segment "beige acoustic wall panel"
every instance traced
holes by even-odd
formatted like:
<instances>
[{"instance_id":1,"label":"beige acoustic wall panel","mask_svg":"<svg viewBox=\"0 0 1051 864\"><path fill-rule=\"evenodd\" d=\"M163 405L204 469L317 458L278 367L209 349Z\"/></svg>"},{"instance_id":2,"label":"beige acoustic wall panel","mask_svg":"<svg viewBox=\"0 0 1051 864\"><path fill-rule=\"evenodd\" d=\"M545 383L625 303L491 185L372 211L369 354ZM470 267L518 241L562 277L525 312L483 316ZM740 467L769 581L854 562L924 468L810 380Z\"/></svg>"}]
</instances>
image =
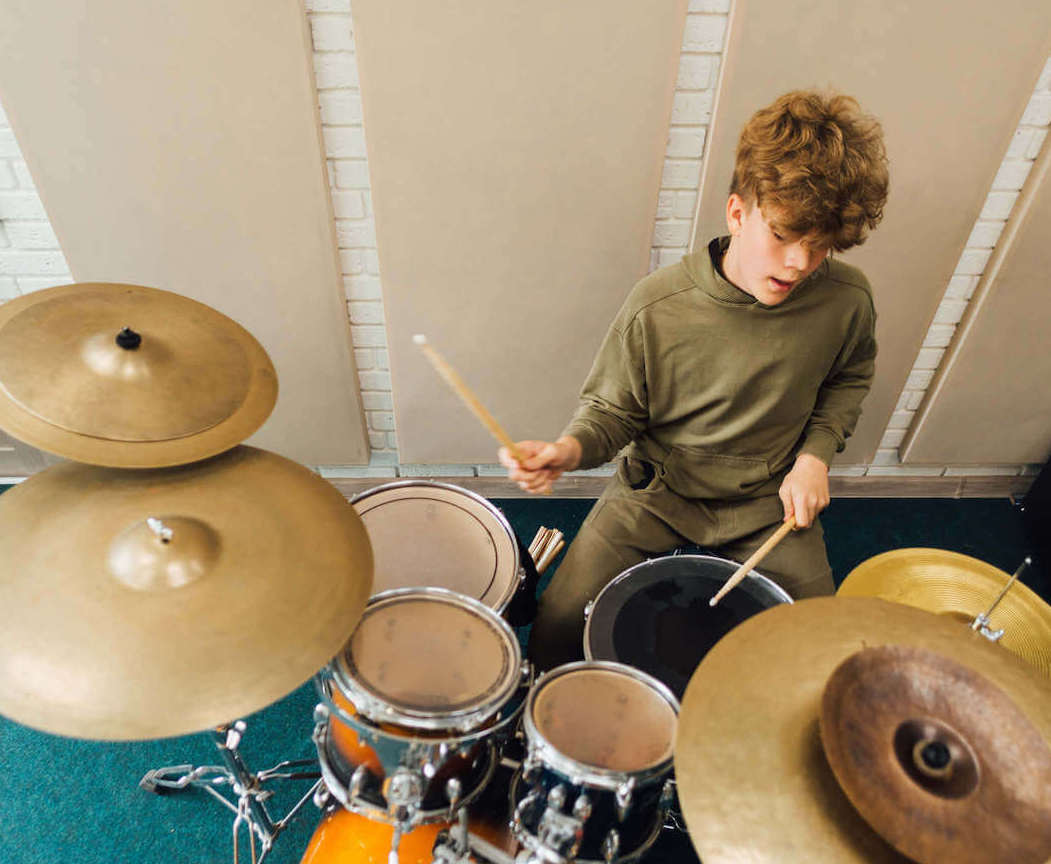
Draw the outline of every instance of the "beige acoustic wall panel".
<instances>
[{"instance_id":1,"label":"beige acoustic wall panel","mask_svg":"<svg viewBox=\"0 0 1051 864\"><path fill-rule=\"evenodd\" d=\"M555 436L569 418L601 337L633 283L646 272L686 5L678 0L644 4L633 0L561 0L420 3L403 0L354 0L352 5L387 325L401 462L495 462L495 443L435 374L410 337L421 332L449 360L515 438Z\"/></svg>"},{"instance_id":2,"label":"beige acoustic wall panel","mask_svg":"<svg viewBox=\"0 0 1051 864\"><path fill-rule=\"evenodd\" d=\"M879 354L876 379L855 434L839 462L870 463L931 321L1051 47L1051 3L1016 0L990 3L985 0L891 0L877 5L826 0L735 0L702 186L694 247L725 231L725 204L739 130L751 114L787 90L814 86L834 88L854 96L883 122L890 161L891 189L884 220L865 245L842 256L863 269L873 285L878 317Z\"/></svg>"},{"instance_id":3,"label":"beige acoustic wall panel","mask_svg":"<svg viewBox=\"0 0 1051 864\"><path fill-rule=\"evenodd\" d=\"M0 96L75 279L138 283L178 292L217 308L249 329L270 353L279 375L280 393L275 412L252 441L308 464L363 462L368 456L320 141L308 32L298 0L252 0L141 2L133 0L0 0Z\"/></svg>"},{"instance_id":4,"label":"beige acoustic wall panel","mask_svg":"<svg viewBox=\"0 0 1051 864\"><path fill-rule=\"evenodd\" d=\"M988 266L953 343L902 448L903 461L911 463L966 464L1013 464L1045 462L1051 452L1051 320L1051 139L1047 140Z\"/></svg>"}]
</instances>

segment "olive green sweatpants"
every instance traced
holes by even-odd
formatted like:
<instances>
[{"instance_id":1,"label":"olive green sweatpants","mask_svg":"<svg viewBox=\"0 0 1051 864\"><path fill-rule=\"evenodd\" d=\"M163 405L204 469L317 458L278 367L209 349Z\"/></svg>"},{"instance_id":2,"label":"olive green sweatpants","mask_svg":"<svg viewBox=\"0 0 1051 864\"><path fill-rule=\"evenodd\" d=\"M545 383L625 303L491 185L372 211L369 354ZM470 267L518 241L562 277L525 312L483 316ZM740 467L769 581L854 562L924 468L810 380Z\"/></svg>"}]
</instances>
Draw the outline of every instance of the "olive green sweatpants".
<instances>
[{"instance_id":1,"label":"olive green sweatpants","mask_svg":"<svg viewBox=\"0 0 1051 864\"><path fill-rule=\"evenodd\" d=\"M647 559L671 553L677 546L699 545L732 560L742 562L770 536L783 520L783 506L776 495L725 502L688 502L692 524L676 526L689 532L683 534L658 515L665 496L675 496L669 490L634 489L623 480L623 472L612 480L583 523L552 580L541 596L528 647L529 658L542 670L583 658L584 608L608 582L628 568ZM791 532L763 560L757 570L783 587L794 599L832 594L834 587L819 520L815 520L810 528ZM674 510L681 512L684 499L678 498Z\"/></svg>"}]
</instances>

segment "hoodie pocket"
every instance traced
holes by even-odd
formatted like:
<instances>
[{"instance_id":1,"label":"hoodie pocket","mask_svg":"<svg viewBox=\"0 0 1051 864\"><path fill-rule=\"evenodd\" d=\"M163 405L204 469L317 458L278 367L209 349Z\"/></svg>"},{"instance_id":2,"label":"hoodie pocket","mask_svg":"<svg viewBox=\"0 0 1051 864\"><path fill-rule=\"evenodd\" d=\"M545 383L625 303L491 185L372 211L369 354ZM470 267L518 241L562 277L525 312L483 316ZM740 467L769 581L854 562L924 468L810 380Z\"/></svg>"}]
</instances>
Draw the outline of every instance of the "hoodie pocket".
<instances>
[{"instance_id":1,"label":"hoodie pocket","mask_svg":"<svg viewBox=\"0 0 1051 864\"><path fill-rule=\"evenodd\" d=\"M665 481L668 487L684 497L711 499L733 499L750 496L772 478L768 461L759 457L729 455L691 446L676 446L671 449L665 461Z\"/></svg>"}]
</instances>

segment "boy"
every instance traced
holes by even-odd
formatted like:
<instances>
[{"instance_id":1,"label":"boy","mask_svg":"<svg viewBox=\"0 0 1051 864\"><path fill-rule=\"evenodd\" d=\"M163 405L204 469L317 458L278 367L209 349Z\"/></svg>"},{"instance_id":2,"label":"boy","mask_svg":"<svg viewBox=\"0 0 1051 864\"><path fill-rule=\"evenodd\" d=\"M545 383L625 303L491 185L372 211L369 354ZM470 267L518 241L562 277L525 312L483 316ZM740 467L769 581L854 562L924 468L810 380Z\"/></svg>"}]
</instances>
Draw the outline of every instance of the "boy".
<instances>
[{"instance_id":1,"label":"boy","mask_svg":"<svg viewBox=\"0 0 1051 864\"><path fill-rule=\"evenodd\" d=\"M880 125L847 96L795 90L755 114L741 132L726 214L729 232L676 264L655 271L635 286L611 326L582 391L580 408L557 442L520 441L526 459L520 465L500 450L511 479L530 492L546 491L564 471L601 465L624 449L618 471L586 519L540 603L528 650L541 669L582 657L583 607L617 574L639 562L691 543L742 562L781 522L795 515L797 528L765 558L761 569L796 598L833 593L833 582L817 514L829 504L828 464L854 429L875 368L874 310L869 285L860 271L829 256L860 244L881 219L889 179Z\"/></svg>"}]
</instances>

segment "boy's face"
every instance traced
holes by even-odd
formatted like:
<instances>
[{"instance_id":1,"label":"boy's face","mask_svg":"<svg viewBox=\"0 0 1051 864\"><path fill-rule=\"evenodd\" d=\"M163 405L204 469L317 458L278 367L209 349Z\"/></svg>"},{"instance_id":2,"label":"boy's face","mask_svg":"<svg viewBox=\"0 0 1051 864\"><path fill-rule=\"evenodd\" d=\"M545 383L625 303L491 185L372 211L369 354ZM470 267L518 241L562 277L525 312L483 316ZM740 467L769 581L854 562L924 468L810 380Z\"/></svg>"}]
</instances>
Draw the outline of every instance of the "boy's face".
<instances>
[{"instance_id":1,"label":"boy's face","mask_svg":"<svg viewBox=\"0 0 1051 864\"><path fill-rule=\"evenodd\" d=\"M769 220L758 206L745 202L738 194L731 194L727 204L727 221L731 236L731 242L723 261L723 270L729 281L765 305L776 305L784 301L795 287L816 269L828 255L829 247L821 244L811 236L794 234L780 227L774 213Z\"/></svg>"}]
</instances>

